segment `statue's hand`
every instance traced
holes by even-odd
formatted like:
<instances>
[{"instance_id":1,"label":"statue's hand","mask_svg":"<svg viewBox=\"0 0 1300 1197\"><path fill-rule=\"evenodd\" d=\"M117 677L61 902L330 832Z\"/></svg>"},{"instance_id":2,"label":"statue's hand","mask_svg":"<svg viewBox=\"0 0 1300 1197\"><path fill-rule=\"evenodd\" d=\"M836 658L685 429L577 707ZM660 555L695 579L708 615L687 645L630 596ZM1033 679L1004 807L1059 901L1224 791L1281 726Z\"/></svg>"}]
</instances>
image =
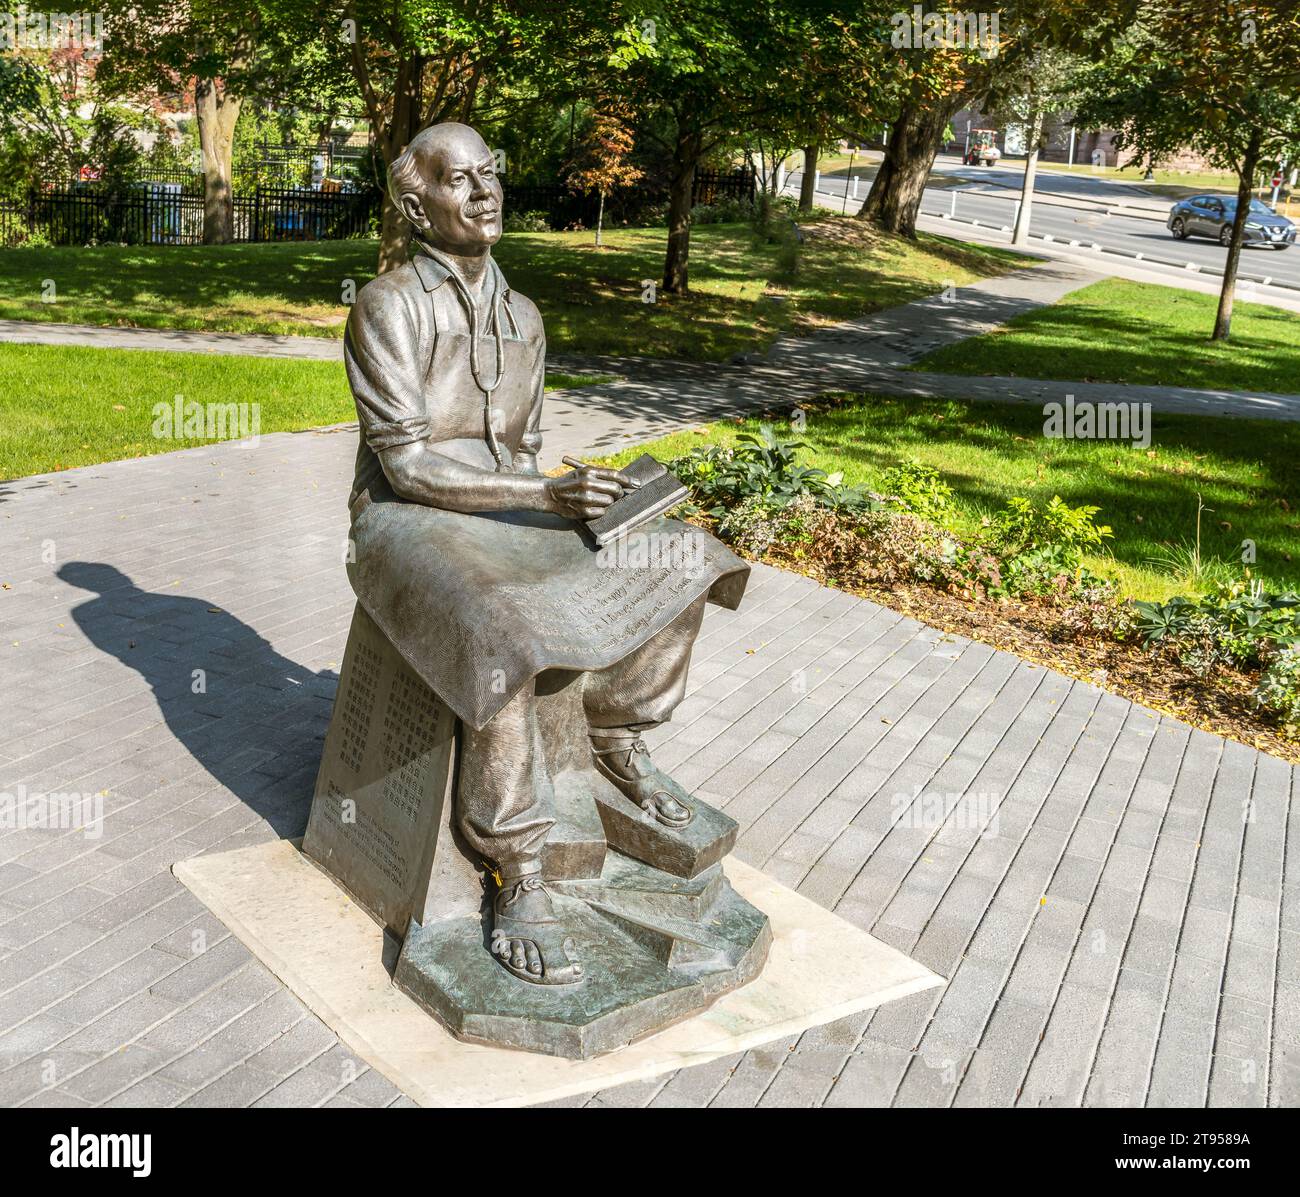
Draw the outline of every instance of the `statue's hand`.
<instances>
[{"instance_id":1,"label":"statue's hand","mask_svg":"<svg viewBox=\"0 0 1300 1197\"><path fill-rule=\"evenodd\" d=\"M588 520L600 516L606 508L622 495L624 488L630 486L630 480L619 471L600 467L586 466L561 476L547 479L545 486L549 509L555 513L573 519Z\"/></svg>"}]
</instances>

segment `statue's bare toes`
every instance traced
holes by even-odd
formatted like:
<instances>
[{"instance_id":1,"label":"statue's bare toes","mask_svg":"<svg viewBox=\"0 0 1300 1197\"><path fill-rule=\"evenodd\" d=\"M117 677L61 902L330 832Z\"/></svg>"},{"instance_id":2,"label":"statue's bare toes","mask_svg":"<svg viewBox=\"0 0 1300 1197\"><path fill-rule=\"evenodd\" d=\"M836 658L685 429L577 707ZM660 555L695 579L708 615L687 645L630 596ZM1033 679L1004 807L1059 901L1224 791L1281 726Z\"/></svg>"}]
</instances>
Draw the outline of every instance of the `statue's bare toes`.
<instances>
[{"instance_id":1,"label":"statue's bare toes","mask_svg":"<svg viewBox=\"0 0 1300 1197\"><path fill-rule=\"evenodd\" d=\"M571 936L558 942L550 937L544 929L548 925L540 924L535 926L539 934L536 939L507 935L499 929L493 931L491 949L513 975L540 984L571 984L581 980L584 971L577 957L576 944Z\"/></svg>"}]
</instances>

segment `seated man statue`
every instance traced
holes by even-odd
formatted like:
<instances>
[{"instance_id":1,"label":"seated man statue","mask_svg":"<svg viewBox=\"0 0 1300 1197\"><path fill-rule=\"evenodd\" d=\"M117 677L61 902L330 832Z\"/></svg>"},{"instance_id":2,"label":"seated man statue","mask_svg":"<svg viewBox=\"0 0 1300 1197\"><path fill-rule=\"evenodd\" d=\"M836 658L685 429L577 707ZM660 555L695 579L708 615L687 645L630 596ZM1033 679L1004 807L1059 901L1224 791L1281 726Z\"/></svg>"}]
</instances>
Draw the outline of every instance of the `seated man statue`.
<instances>
[{"instance_id":1,"label":"seated man statue","mask_svg":"<svg viewBox=\"0 0 1300 1197\"><path fill-rule=\"evenodd\" d=\"M542 875L542 850L555 821L543 768L535 689L556 671L585 672L582 699L594 765L641 813L669 830L688 825L693 816L692 796L654 765L640 734L668 718L684 694L689 657L708 598L734 608L749 569L716 540L675 521L660 519L645 527L670 542L701 541L669 566L615 569L582 525L622 495L628 480L617 470L585 467L551 478L538 472L545 350L542 321L534 303L510 288L490 253L502 232L503 195L492 153L474 129L447 122L422 131L391 166L390 196L413 227L411 261L364 286L347 323L344 356L362 430L351 502L353 550L349 573L359 601L405 659L462 721L455 820L470 849L491 866L500 886L493 898L492 951L522 981L554 985L582 980L581 949L558 913Z\"/></svg>"}]
</instances>

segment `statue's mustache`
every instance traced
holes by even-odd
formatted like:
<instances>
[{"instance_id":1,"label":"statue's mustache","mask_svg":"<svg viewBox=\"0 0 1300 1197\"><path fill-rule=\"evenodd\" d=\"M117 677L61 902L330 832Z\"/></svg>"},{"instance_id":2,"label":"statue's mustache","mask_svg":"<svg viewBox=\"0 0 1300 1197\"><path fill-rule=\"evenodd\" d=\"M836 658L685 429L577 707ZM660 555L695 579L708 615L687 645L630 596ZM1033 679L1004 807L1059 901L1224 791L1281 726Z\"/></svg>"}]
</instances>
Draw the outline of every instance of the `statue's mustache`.
<instances>
[{"instance_id":1,"label":"statue's mustache","mask_svg":"<svg viewBox=\"0 0 1300 1197\"><path fill-rule=\"evenodd\" d=\"M464 211L467 217L474 217L489 211L495 211L497 207L495 200L491 199L484 199L486 200L471 201L465 206Z\"/></svg>"}]
</instances>

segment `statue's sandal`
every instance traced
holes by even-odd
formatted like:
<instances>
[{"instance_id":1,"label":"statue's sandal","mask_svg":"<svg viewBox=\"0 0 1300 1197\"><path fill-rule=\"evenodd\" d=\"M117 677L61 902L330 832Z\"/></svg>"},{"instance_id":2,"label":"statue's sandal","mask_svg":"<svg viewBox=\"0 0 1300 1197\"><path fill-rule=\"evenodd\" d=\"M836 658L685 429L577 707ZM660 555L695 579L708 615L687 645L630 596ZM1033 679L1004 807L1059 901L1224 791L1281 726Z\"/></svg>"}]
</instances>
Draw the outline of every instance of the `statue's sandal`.
<instances>
[{"instance_id":1,"label":"statue's sandal","mask_svg":"<svg viewBox=\"0 0 1300 1197\"><path fill-rule=\"evenodd\" d=\"M683 828L691 822L695 812L690 802L690 795L670 777L647 760L650 771L644 775L628 777L610 767L603 758L615 754L626 754L623 766L631 772L634 753L649 755L644 741L638 740L605 748L592 747L594 762L599 772L610 781L631 801L661 824L670 828Z\"/></svg>"},{"instance_id":2,"label":"statue's sandal","mask_svg":"<svg viewBox=\"0 0 1300 1197\"><path fill-rule=\"evenodd\" d=\"M582 965L574 958L576 951L574 941L551 909L549 896L540 877L531 876L503 886L494 900L494 918L489 949L512 974L535 985L565 985L580 982L584 976ZM516 941L523 945L522 959L512 946ZM536 963L539 971L530 970L531 963Z\"/></svg>"}]
</instances>

